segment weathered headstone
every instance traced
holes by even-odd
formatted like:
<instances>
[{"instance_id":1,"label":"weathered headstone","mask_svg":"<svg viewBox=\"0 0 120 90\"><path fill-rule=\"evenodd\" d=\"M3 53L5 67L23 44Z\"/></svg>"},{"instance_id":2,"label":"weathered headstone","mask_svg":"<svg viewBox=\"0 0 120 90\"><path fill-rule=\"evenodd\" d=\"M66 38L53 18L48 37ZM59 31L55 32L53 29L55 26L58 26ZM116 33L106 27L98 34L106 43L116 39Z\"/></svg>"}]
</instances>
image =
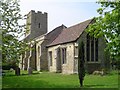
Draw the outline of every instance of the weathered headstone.
<instances>
[{"instance_id":1,"label":"weathered headstone","mask_svg":"<svg viewBox=\"0 0 120 90\"><path fill-rule=\"evenodd\" d=\"M30 66L28 69L28 74L31 75L32 73L32 68Z\"/></svg>"},{"instance_id":2,"label":"weathered headstone","mask_svg":"<svg viewBox=\"0 0 120 90\"><path fill-rule=\"evenodd\" d=\"M20 74L20 69L21 68L17 67L15 69L15 75L19 76Z\"/></svg>"},{"instance_id":3,"label":"weathered headstone","mask_svg":"<svg viewBox=\"0 0 120 90\"><path fill-rule=\"evenodd\" d=\"M12 68L10 68L9 72L13 72L15 70Z\"/></svg>"}]
</instances>

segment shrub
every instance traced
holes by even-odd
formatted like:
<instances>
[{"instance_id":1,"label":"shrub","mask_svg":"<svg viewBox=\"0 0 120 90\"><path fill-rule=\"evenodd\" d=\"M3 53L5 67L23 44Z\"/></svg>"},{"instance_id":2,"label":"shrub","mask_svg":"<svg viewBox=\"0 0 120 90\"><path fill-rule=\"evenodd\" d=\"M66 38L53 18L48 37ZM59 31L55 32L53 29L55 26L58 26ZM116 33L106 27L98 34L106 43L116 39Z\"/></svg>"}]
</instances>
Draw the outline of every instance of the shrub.
<instances>
[{"instance_id":1,"label":"shrub","mask_svg":"<svg viewBox=\"0 0 120 90\"><path fill-rule=\"evenodd\" d=\"M16 65L12 63L3 63L2 65L2 69L5 70L10 70L11 68L15 69L16 67Z\"/></svg>"}]
</instances>

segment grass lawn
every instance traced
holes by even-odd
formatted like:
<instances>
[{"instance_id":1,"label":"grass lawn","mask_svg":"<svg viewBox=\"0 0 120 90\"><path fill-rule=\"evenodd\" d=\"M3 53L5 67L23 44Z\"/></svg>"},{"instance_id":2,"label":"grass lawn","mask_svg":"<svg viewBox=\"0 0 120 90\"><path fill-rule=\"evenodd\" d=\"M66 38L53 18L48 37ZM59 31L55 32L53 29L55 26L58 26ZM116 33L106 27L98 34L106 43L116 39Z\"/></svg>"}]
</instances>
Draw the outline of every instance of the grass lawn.
<instances>
[{"instance_id":1,"label":"grass lawn","mask_svg":"<svg viewBox=\"0 0 120 90\"><path fill-rule=\"evenodd\" d=\"M21 74L23 75L19 76L15 76L14 73L15 72L7 72L5 76L1 79L3 80L2 83L2 88L79 88L79 81L78 76L77 74L71 75L65 75L58 73L42 72L44 73L33 72L35 73L31 75L27 75L25 71L22 71ZM111 73L111 74L103 76L95 75L87 75L85 76L84 85L85 88L118 88L118 74L114 73Z\"/></svg>"}]
</instances>

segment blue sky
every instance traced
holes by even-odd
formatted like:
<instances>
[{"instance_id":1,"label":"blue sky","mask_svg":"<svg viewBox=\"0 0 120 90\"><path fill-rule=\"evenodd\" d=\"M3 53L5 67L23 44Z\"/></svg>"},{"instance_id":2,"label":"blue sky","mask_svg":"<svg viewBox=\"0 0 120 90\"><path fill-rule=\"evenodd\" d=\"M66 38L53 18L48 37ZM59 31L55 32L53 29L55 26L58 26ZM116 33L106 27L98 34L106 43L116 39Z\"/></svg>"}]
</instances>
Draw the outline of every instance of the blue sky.
<instances>
[{"instance_id":1,"label":"blue sky","mask_svg":"<svg viewBox=\"0 0 120 90\"><path fill-rule=\"evenodd\" d=\"M101 6L98 4L94 2L96 1L92 0L89 0L89 2L86 0L82 1L78 0L51 0L47 1L49 0L20 0L20 4L21 14L23 15L27 14L30 10L35 10L36 12L38 11L47 12L48 14L48 32L52 30L58 26L59 26L63 24L67 26L68 27L72 26L73 25L77 24L88 19L90 19L96 16L98 16L98 13L95 11Z\"/></svg>"}]
</instances>

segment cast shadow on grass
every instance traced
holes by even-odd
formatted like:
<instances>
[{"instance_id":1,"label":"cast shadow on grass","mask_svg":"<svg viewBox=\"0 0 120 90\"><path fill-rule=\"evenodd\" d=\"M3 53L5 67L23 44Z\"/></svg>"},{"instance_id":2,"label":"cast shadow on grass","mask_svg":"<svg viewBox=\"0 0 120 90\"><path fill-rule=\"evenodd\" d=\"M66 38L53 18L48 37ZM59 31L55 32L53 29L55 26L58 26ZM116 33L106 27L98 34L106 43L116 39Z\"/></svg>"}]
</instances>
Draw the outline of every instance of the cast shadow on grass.
<instances>
[{"instance_id":1,"label":"cast shadow on grass","mask_svg":"<svg viewBox=\"0 0 120 90\"><path fill-rule=\"evenodd\" d=\"M8 89L6 88L16 90L17 88L22 89L23 88L23 90L24 90L24 88L46 88L47 82L45 81L40 80L39 83L35 83L35 81L33 81L32 85L31 83L30 85L31 81L25 81L27 82L23 85L22 86L22 82L18 82L18 81L14 84L3 84L3 89ZM37 82L37 81L36 80L36 82ZM29 90L30 89L28 89L28 90Z\"/></svg>"},{"instance_id":2,"label":"cast shadow on grass","mask_svg":"<svg viewBox=\"0 0 120 90\"><path fill-rule=\"evenodd\" d=\"M109 88L115 90L119 87L110 87L110 85L97 84L95 85L84 85L83 88L102 88L106 89Z\"/></svg>"},{"instance_id":3,"label":"cast shadow on grass","mask_svg":"<svg viewBox=\"0 0 120 90\"><path fill-rule=\"evenodd\" d=\"M3 76L2 75L3 79L5 77L9 77L16 76L18 75L16 75L12 73L13 74L7 74L7 73ZM18 76L25 76L30 75L27 73L22 73ZM41 74L39 72L35 72L35 73L29 74L31 75Z\"/></svg>"},{"instance_id":4,"label":"cast shadow on grass","mask_svg":"<svg viewBox=\"0 0 120 90\"><path fill-rule=\"evenodd\" d=\"M36 73L29 74L31 75L41 74L37 72ZM22 73L24 74L21 74L21 76L24 75L29 75L28 73L26 74Z\"/></svg>"},{"instance_id":5,"label":"cast shadow on grass","mask_svg":"<svg viewBox=\"0 0 120 90\"><path fill-rule=\"evenodd\" d=\"M85 88L89 88L98 87L103 87L107 85L101 85L103 84L99 85L84 85Z\"/></svg>"}]
</instances>

